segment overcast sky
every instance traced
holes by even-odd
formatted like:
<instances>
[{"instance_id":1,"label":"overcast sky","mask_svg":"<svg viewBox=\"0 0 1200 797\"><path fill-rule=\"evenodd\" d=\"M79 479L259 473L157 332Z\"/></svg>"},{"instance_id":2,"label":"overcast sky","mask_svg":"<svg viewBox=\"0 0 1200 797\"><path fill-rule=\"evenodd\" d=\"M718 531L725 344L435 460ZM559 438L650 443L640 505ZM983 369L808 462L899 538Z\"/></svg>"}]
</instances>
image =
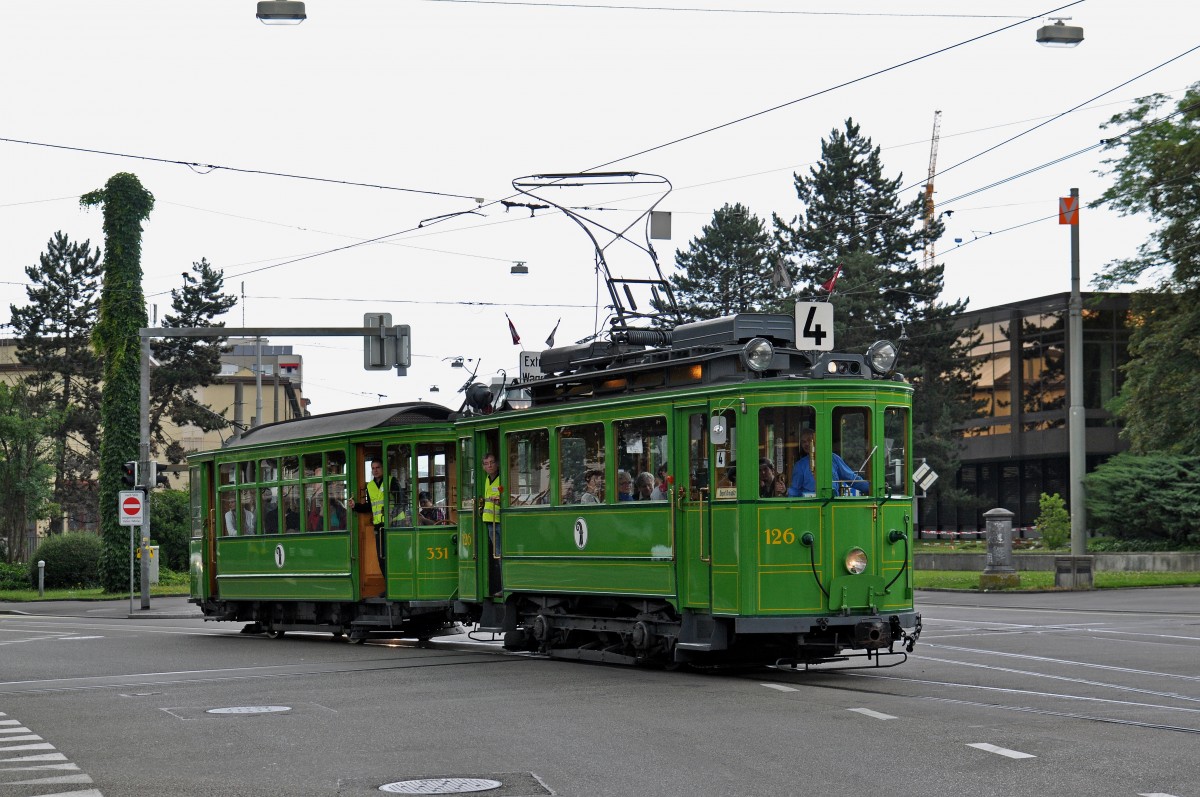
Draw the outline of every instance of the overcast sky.
<instances>
[{"instance_id":1,"label":"overcast sky","mask_svg":"<svg viewBox=\"0 0 1200 797\"><path fill-rule=\"evenodd\" d=\"M102 246L101 211L80 209L77 198L122 171L134 172L157 200L142 239L146 297L163 314L190 263L204 257L225 273L227 289L245 298L224 320L231 326L359 326L366 312L386 312L412 327L414 363L407 377L364 371L358 339L276 339L305 356L304 388L315 413L417 398L458 407L464 372L450 367L453 356L481 361L479 379L517 370L520 349L540 349L559 318L558 346L590 336L604 319L607 294L596 280L591 243L565 216L491 204L512 195L514 177L593 169L642 171L665 176L675 188L658 207L673 213L673 239L655 243L665 270L722 204L740 202L768 222L773 211L790 220L800 210L791 177L819 160L821 140L851 116L882 150L883 167L916 197L927 177L934 112L943 111L935 191L939 210L953 210L937 258L946 265L946 299L967 298L976 309L1069 289L1069 233L1057 223L1057 199L1077 186L1085 203L1105 190L1098 148L1016 179L1009 178L1094 145L1106 134L1099 125L1142 95L1179 94L1200 75L1200 4L1082 0L1059 12L1086 31L1084 43L1070 50L1036 45L1035 32L1062 2L823 0L625 0L571 3L431 0L307 0L308 20L299 26L264 26L254 18L255 0L58 0L6 0L0 4L0 66L0 322L9 322L9 304L25 304L25 273L57 229ZM1105 262L1132 254L1149 229L1145 220L1085 210L1080 245L1085 284ZM642 188L611 186L585 199L609 225L624 226L657 198ZM622 276L650 276L650 260L632 251L613 259ZM508 313L524 342L513 347L504 315ZM509 275L516 261L527 263L528 276ZM1045 122L1011 143L980 153Z\"/></svg>"}]
</instances>

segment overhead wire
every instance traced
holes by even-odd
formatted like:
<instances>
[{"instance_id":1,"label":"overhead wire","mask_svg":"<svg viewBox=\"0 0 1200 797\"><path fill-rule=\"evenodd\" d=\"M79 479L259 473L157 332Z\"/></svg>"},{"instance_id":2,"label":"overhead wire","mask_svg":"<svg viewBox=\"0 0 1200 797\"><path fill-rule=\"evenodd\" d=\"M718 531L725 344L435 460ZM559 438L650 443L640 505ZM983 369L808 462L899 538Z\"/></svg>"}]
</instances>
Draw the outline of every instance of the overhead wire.
<instances>
[{"instance_id":1,"label":"overhead wire","mask_svg":"<svg viewBox=\"0 0 1200 797\"><path fill-rule=\"evenodd\" d=\"M480 5L607 10L702 13L825 16L876 17L941 18L994 18L1005 19L1020 18L1009 15L906 13L888 12L816 11L794 10L717 8L708 8L692 6L648 6L640 5L541 1L525 0L422 0L426 2L435 2Z\"/></svg>"}]
</instances>

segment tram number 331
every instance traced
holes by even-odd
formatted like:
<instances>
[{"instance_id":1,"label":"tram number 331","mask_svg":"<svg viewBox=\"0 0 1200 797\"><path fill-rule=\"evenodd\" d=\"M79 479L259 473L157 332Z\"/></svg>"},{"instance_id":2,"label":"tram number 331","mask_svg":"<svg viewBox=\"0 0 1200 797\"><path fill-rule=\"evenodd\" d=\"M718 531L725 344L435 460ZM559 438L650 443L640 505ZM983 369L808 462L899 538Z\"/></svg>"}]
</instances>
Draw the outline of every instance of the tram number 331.
<instances>
[{"instance_id":1,"label":"tram number 331","mask_svg":"<svg viewBox=\"0 0 1200 797\"><path fill-rule=\"evenodd\" d=\"M783 529L774 528L764 530L767 545L778 545L782 544L789 545L796 543L796 536L791 528Z\"/></svg>"},{"instance_id":2,"label":"tram number 331","mask_svg":"<svg viewBox=\"0 0 1200 797\"><path fill-rule=\"evenodd\" d=\"M446 547L427 547L427 553L426 558L429 560L444 560L450 558L450 550Z\"/></svg>"}]
</instances>

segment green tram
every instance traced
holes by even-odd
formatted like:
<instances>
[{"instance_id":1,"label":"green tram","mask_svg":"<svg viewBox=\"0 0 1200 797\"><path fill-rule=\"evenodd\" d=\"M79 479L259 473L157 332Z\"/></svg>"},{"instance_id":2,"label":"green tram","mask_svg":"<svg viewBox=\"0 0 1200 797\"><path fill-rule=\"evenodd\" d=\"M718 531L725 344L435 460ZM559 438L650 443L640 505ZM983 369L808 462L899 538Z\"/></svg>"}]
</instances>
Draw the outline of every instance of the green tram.
<instances>
[{"instance_id":1,"label":"green tram","mask_svg":"<svg viewBox=\"0 0 1200 797\"><path fill-rule=\"evenodd\" d=\"M559 657L625 663L783 663L801 665L864 658L872 665L900 663L921 634L912 586L911 387L894 371L895 347L878 343L865 355L797 350L795 321L789 316L745 314L658 330L629 330L611 340L544 351L538 377L493 388L471 383L458 413L427 404L393 406L294 420L253 430L225 448L193 457L192 597L212 619L242 620L271 635L294 629L331 631L355 641L374 635L429 637L447 622L459 621L504 634L505 646ZM376 460L382 460L386 519L377 542L370 513L349 512L349 529L328 522L298 530L281 521L253 524L253 533L229 534L223 515L241 502L260 514L288 495L321 507L327 519L344 492L363 501ZM501 485L498 547L483 524L484 457L496 457Z\"/></svg>"}]
</instances>

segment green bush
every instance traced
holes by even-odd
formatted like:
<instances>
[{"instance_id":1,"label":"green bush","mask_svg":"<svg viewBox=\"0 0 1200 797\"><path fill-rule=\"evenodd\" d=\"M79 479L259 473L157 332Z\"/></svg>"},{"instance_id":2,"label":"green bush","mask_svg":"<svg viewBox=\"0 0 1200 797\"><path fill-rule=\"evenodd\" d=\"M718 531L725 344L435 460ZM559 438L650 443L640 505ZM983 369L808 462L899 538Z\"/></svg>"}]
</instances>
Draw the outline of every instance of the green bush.
<instances>
[{"instance_id":1,"label":"green bush","mask_svg":"<svg viewBox=\"0 0 1200 797\"><path fill-rule=\"evenodd\" d=\"M1070 539L1071 527L1071 520L1062 498L1058 493L1051 495L1041 493L1039 501L1040 514L1036 521L1036 525L1046 549L1059 549L1064 547Z\"/></svg>"},{"instance_id":2,"label":"green bush","mask_svg":"<svg viewBox=\"0 0 1200 797\"><path fill-rule=\"evenodd\" d=\"M1085 477L1088 510L1093 528L1101 534L1124 540L1134 539L1164 542L1177 549L1200 544L1200 456L1166 455L1137 455L1126 452L1113 457Z\"/></svg>"},{"instance_id":3,"label":"green bush","mask_svg":"<svg viewBox=\"0 0 1200 797\"><path fill-rule=\"evenodd\" d=\"M159 544L160 567L165 566L174 570L189 571L190 519L189 494L181 490L155 490L150 497L150 511L152 544Z\"/></svg>"},{"instance_id":4,"label":"green bush","mask_svg":"<svg viewBox=\"0 0 1200 797\"><path fill-rule=\"evenodd\" d=\"M100 570L99 563L103 544L99 536L86 533L69 533L49 537L44 540L31 558L28 567L29 585L36 586L38 575L38 560L45 561L45 576L44 585L47 589L96 587L100 585Z\"/></svg>"},{"instance_id":5,"label":"green bush","mask_svg":"<svg viewBox=\"0 0 1200 797\"><path fill-rule=\"evenodd\" d=\"M29 578L29 572L26 565L19 563L10 563L0 562L0 590L8 590L27 589L31 586Z\"/></svg>"}]
</instances>

